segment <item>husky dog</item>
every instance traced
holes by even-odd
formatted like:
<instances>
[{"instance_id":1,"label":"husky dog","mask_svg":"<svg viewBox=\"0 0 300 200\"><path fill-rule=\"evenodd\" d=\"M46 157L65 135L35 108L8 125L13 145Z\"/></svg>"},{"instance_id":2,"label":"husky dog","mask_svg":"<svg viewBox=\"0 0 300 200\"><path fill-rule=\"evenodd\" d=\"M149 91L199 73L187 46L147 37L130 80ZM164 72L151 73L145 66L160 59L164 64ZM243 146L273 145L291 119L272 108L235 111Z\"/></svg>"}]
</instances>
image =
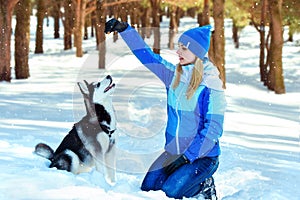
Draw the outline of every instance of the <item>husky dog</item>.
<instances>
[{"instance_id":1,"label":"husky dog","mask_svg":"<svg viewBox=\"0 0 300 200\"><path fill-rule=\"evenodd\" d=\"M114 133L116 129L116 120L112 102L111 95L115 89L115 85L110 74L100 82L89 83L85 80L84 83L77 83L83 96L86 109L86 114L79 122L75 123L73 127L65 137L55 151L49 146L47 144L41 143L37 144L35 148L35 153L50 160L51 161L50 168L55 167L60 170L66 170L75 174L78 174L84 172L89 172L94 165L97 171L102 171L103 167L106 181L112 185L116 182L115 174L116 156L115 141L116 137Z\"/></svg>"}]
</instances>

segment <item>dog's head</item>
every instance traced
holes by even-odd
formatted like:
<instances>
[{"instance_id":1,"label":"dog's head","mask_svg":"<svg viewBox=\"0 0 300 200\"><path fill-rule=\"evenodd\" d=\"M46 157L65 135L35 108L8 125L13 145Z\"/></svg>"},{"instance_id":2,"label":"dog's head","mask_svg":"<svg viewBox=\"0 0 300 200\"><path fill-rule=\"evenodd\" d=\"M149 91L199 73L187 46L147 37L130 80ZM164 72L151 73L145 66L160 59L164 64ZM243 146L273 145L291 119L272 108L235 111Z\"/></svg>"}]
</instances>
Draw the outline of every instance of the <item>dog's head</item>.
<instances>
[{"instance_id":1,"label":"dog's head","mask_svg":"<svg viewBox=\"0 0 300 200\"><path fill-rule=\"evenodd\" d=\"M108 130L115 129L116 123L114 111L112 103L112 99L111 95L114 91L115 89L115 85L113 82L112 77L109 75L102 80L103 81L88 83L85 79L83 83L78 83L80 90L83 95L85 103L87 115L90 116L90 120L98 119L97 120L97 122L101 125L107 127Z\"/></svg>"},{"instance_id":2,"label":"dog's head","mask_svg":"<svg viewBox=\"0 0 300 200\"><path fill-rule=\"evenodd\" d=\"M111 76L109 75L99 82L96 82L88 83L85 79L83 83L78 82L78 85L82 94L84 95L84 97L89 99L92 103L97 104L103 104L108 98L110 99L109 95L110 96L113 93L115 88L115 84L114 84Z\"/></svg>"}]
</instances>

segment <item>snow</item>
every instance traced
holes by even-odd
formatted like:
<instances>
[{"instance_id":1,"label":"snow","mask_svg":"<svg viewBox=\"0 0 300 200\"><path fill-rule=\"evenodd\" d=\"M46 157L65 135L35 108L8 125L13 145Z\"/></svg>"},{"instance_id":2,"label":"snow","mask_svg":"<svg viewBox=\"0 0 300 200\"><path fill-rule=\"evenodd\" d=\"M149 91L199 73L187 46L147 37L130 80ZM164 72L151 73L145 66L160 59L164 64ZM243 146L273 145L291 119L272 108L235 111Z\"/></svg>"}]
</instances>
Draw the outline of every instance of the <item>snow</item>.
<instances>
[{"instance_id":1,"label":"snow","mask_svg":"<svg viewBox=\"0 0 300 200\"><path fill-rule=\"evenodd\" d=\"M148 167L163 149L164 141L164 130L166 122L166 98L162 83L141 65L128 49L121 39L113 43L111 34L107 36L107 70L97 70L97 53L94 39L85 40L83 43L86 54L81 58L75 58L75 49L63 51L63 39L53 39L53 26L50 18L50 27L44 27L44 54L37 55L33 54L34 46L35 17L32 17L30 52L30 78L25 80L14 80L10 83L0 82L0 180L0 199L102 199L115 200L168 199L162 191L142 192L139 187ZM300 78L299 35L295 35L295 43L284 43L283 57L285 83L287 94L277 95L265 88L259 80L259 35L253 27L248 26L241 33L239 49L235 49L231 37L230 19L225 21L226 49L226 66L227 84L226 95L228 106L225 117L224 132L221 141L222 152L219 169L214 175L219 199L225 200L276 199L283 200L300 199L299 183L300 177L300 149L299 145L300 127ZM118 121L118 139L117 182L115 186L109 186L104 180L102 174L96 171L76 175L48 167L49 161L34 154L34 146L40 142L45 142L55 149L71 128L74 122L78 121L84 114L83 102L76 83L85 79L91 81L99 80L107 74L111 74L117 84L113 99ZM162 33L162 56L172 62L177 63L175 50L167 50L167 30L163 28ZM181 21L180 32L195 25L195 19L185 18ZM168 21L165 19L161 26L166 28ZM151 39L145 39L151 44ZM15 60L12 58L12 68Z\"/></svg>"}]
</instances>

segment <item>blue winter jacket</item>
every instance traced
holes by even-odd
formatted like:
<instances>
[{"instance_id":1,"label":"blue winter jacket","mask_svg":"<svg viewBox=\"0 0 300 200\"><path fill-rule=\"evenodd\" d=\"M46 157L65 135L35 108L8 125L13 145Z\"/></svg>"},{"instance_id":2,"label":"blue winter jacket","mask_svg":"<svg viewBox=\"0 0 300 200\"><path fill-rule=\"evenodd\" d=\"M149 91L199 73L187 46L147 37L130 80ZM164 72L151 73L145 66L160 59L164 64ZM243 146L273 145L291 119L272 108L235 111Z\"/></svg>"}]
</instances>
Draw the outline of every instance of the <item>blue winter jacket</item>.
<instances>
[{"instance_id":1,"label":"blue winter jacket","mask_svg":"<svg viewBox=\"0 0 300 200\"><path fill-rule=\"evenodd\" d=\"M155 54L132 27L128 26L128 28L120 34L133 53L141 62L145 66L157 76L165 85L167 92L167 114L168 118L165 135L166 141L164 149L172 154L184 154L192 163L196 158L217 156L220 154L219 139L222 136L224 115L226 104L222 83L218 76L219 74L217 69L208 59L204 59L204 72L202 82L194 94L190 99L186 99L186 93L192 72L193 64L185 66L183 66L183 73L178 87L174 90L172 85L176 75L176 66L165 60L159 55Z\"/></svg>"}]
</instances>

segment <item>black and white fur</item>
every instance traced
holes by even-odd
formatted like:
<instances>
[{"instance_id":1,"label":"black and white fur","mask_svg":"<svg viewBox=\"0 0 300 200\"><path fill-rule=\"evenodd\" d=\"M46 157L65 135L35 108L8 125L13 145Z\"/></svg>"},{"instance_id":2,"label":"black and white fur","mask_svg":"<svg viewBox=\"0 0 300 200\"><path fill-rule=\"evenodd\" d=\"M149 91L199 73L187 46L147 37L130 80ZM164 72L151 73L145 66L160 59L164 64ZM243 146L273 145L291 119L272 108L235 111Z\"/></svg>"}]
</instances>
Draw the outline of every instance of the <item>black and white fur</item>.
<instances>
[{"instance_id":1,"label":"black and white fur","mask_svg":"<svg viewBox=\"0 0 300 200\"><path fill-rule=\"evenodd\" d=\"M104 169L105 178L108 183L112 185L116 182L116 155L116 148L115 150L116 137L114 133L116 129L116 121L111 95L115 89L115 85L110 74L100 82L89 83L85 80L84 83L77 83L83 96L87 114L78 122L74 124L73 128L68 133L55 151L51 147L46 144L42 143L37 144L35 148L35 153L52 161L49 167L56 167L57 169L64 170L77 174L84 172L88 172L95 166L97 171L101 171Z\"/></svg>"}]
</instances>

